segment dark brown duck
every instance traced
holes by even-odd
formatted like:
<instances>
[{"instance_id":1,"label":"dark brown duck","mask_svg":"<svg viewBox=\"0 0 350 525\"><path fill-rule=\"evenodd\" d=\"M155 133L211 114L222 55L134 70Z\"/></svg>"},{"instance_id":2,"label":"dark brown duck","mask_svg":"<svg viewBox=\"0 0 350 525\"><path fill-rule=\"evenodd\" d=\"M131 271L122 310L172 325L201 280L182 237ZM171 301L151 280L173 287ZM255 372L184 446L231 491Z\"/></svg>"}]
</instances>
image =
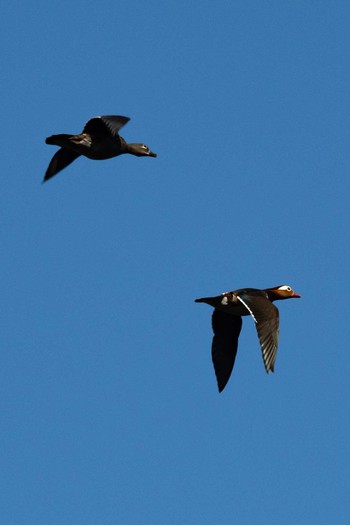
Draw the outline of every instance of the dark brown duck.
<instances>
[{"instance_id":1,"label":"dark brown duck","mask_svg":"<svg viewBox=\"0 0 350 525\"><path fill-rule=\"evenodd\" d=\"M212 319L212 326L214 334L212 345L212 358L218 385L219 393L224 389L231 375L236 357L239 337L242 325L241 316L251 315L255 323L260 343L265 368L267 373L274 370L274 365L277 353L279 332L279 311L272 303L277 300L300 297L289 285L284 285L262 290L249 288L224 293L215 297L196 299L195 302L205 302L214 308Z\"/></svg>"},{"instance_id":2,"label":"dark brown duck","mask_svg":"<svg viewBox=\"0 0 350 525\"><path fill-rule=\"evenodd\" d=\"M96 160L102 160L107 159L127 153L137 156L145 156L156 157L157 155L150 150L149 147L142 143L127 143L119 134L119 130L131 119L123 116L100 116L90 119L86 124L82 133L78 135L61 134L49 136L46 140L46 144L60 146L61 149L56 152L51 161L46 172L43 182L51 178L81 155Z\"/></svg>"}]
</instances>

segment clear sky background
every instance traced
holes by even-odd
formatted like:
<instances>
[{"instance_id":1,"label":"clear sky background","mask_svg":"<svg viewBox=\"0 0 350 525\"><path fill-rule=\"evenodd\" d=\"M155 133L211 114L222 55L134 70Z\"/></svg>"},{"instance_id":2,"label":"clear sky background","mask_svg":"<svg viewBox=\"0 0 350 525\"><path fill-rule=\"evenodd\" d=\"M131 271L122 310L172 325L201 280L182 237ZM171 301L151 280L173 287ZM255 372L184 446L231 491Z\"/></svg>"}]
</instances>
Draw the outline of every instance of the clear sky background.
<instances>
[{"instance_id":1,"label":"clear sky background","mask_svg":"<svg viewBox=\"0 0 350 525\"><path fill-rule=\"evenodd\" d=\"M286 525L349 523L349 387L350 381L349 318L350 28L350 6L348 1L255 0L211 1L48 2L4 2L1 10L2 134L1 249L2 344L0 373L1 461L1 522L7 525L123 524ZM218 393L211 358L211 308L193 299L247 286L263 288L289 283L303 299L280 302L281 329L275 374L266 375L252 318L245 318L234 372L223 394ZM49 182L40 184L55 147L45 145L45 137L55 133L80 133L87 119L100 114L126 115L132 119L120 133L128 142L144 142L159 155L156 159L125 156L98 163L81 157Z\"/></svg>"}]
</instances>

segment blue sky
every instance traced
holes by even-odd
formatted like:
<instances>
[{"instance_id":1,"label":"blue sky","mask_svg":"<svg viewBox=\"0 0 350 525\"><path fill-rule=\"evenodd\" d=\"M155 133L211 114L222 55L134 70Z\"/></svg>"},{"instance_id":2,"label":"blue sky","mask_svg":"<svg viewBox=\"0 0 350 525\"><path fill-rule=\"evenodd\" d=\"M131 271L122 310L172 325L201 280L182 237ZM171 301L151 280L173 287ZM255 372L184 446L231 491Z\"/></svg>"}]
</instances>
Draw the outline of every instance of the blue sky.
<instances>
[{"instance_id":1,"label":"blue sky","mask_svg":"<svg viewBox=\"0 0 350 525\"><path fill-rule=\"evenodd\" d=\"M76 2L13 3L2 6L2 169L1 216L2 250L1 455L1 516L6 525L107 524L310 524L349 523L349 262L350 70L350 5L344 1L220 1ZM266 376L252 319L245 317L234 372L224 392L219 395L211 362L211 309L193 299L247 286L262 288L289 283L303 299L279 303L281 330L275 373ZM41 180L56 148L45 145L45 137L55 133L79 133L89 117L119 113L132 119L120 133L128 142L144 142L159 155L156 159L125 156L98 163L82 157L43 186Z\"/></svg>"}]
</instances>

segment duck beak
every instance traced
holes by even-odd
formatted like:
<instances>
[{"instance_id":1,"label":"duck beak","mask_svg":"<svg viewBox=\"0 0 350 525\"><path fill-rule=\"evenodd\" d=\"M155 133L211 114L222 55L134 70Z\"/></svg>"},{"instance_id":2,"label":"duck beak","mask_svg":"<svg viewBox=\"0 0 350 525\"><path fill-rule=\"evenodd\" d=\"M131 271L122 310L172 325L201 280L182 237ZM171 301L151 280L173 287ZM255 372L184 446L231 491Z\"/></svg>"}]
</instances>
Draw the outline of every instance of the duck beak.
<instances>
[{"instance_id":1,"label":"duck beak","mask_svg":"<svg viewBox=\"0 0 350 525\"><path fill-rule=\"evenodd\" d=\"M151 151L149 152L149 156L153 157L157 157L157 154Z\"/></svg>"},{"instance_id":2,"label":"duck beak","mask_svg":"<svg viewBox=\"0 0 350 525\"><path fill-rule=\"evenodd\" d=\"M294 293L292 297L297 298L301 298L301 295L300 295L296 293Z\"/></svg>"}]
</instances>

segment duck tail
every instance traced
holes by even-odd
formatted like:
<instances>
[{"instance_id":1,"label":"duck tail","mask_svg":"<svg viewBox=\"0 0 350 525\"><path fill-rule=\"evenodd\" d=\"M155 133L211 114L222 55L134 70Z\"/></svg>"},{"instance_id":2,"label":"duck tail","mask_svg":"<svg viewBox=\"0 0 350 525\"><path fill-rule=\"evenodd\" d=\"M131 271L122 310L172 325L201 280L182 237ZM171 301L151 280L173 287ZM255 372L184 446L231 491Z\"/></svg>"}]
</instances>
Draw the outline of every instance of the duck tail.
<instances>
[{"instance_id":1,"label":"duck tail","mask_svg":"<svg viewBox=\"0 0 350 525\"><path fill-rule=\"evenodd\" d=\"M67 142L71 136L72 135L64 134L59 134L57 135L53 135L51 136L46 138L45 143L51 145L63 146L68 143Z\"/></svg>"}]
</instances>

